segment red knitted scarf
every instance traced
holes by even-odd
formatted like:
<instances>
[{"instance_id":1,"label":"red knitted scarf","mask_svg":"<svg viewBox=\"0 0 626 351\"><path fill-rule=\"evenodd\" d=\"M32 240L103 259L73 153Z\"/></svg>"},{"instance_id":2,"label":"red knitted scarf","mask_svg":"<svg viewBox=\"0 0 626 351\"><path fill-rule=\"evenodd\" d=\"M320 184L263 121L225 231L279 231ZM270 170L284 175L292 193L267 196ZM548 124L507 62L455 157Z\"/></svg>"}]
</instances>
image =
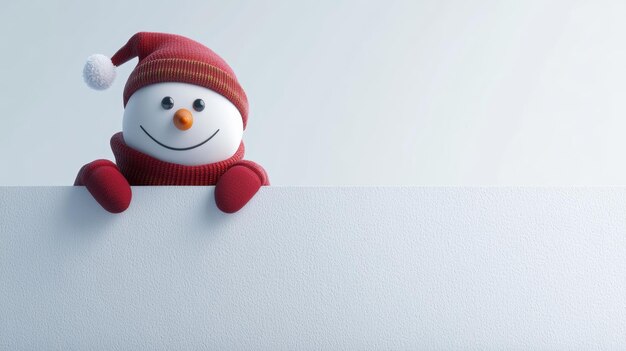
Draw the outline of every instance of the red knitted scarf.
<instances>
[{"instance_id":1,"label":"red knitted scarf","mask_svg":"<svg viewBox=\"0 0 626 351\"><path fill-rule=\"evenodd\" d=\"M114 134L111 140L111 147L116 160L116 163L121 172L131 185L194 185L198 186L203 185L215 185L219 177L233 165L242 159L244 155L244 146L242 142L236 153L230 158L226 160L210 164L194 166L188 166L165 162L136 150L126 145L121 132Z\"/></svg>"}]
</instances>

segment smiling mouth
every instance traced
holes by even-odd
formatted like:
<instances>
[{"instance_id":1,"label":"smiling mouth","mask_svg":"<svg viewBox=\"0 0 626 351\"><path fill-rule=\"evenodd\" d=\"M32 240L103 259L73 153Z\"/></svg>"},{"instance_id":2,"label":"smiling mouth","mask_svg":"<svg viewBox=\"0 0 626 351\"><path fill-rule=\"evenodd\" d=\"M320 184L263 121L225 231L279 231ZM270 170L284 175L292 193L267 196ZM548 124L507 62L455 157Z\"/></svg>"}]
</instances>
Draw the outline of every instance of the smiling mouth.
<instances>
[{"instance_id":1,"label":"smiling mouth","mask_svg":"<svg viewBox=\"0 0 626 351\"><path fill-rule=\"evenodd\" d=\"M140 125L140 127L146 135L159 145L165 148L176 151L183 151L193 149L198 147L204 144L213 138L220 130L221 129L218 129L210 136L205 140L195 145L189 147L179 148L169 146L162 143L149 134L144 128L144 127Z\"/></svg>"}]
</instances>

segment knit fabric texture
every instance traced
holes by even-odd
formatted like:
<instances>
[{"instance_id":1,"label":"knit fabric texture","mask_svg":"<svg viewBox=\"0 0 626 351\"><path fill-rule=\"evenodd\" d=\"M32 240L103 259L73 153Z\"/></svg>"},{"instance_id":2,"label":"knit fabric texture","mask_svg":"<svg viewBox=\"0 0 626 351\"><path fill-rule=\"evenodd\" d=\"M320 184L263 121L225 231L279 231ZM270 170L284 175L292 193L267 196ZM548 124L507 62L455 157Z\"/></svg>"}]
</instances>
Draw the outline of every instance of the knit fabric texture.
<instances>
[{"instance_id":1,"label":"knit fabric texture","mask_svg":"<svg viewBox=\"0 0 626 351\"><path fill-rule=\"evenodd\" d=\"M165 162L136 150L126 145L121 132L114 134L111 140L111 146L118 168L131 185L182 185L193 186L216 185L219 178L231 167L241 161L244 155L244 146L242 141L239 148L233 156L226 160L210 164L194 166L188 166ZM255 164L257 168L261 168L255 172L266 172L259 166Z\"/></svg>"},{"instance_id":2,"label":"knit fabric texture","mask_svg":"<svg viewBox=\"0 0 626 351\"><path fill-rule=\"evenodd\" d=\"M248 102L246 94L238 82L232 69L221 57L202 44L182 36L163 33L139 32L131 37L128 42L111 57L111 61L116 67L138 56L139 62L127 80L123 95L124 107L134 92L147 85L165 82L178 82L192 84L205 87L214 91L225 97L235 105L242 116L244 129L247 123L248 113Z\"/></svg>"},{"instance_id":3,"label":"knit fabric texture","mask_svg":"<svg viewBox=\"0 0 626 351\"><path fill-rule=\"evenodd\" d=\"M112 213L119 213L125 211L128 207L132 198L132 191L128 182L114 163L108 160L100 159L85 165L80 169L74 184L76 186L85 186L97 202L101 204L104 209Z\"/></svg>"}]
</instances>

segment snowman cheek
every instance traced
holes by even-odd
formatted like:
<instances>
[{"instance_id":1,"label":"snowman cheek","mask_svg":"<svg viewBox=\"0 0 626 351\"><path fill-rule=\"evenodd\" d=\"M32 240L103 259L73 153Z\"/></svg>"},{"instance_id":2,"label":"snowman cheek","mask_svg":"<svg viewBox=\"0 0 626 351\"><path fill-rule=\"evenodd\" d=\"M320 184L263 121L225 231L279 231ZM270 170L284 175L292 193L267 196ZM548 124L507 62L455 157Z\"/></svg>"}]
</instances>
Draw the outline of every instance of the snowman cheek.
<instances>
[{"instance_id":1,"label":"snowman cheek","mask_svg":"<svg viewBox=\"0 0 626 351\"><path fill-rule=\"evenodd\" d=\"M145 152L151 148L150 140L146 140L145 136L140 127L142 125L151 127L152 124L147 116L143 116L135 111L132 107L128 106L124 113L122 130L124 139L127 145Z\"/></svg>"}]
</instances>

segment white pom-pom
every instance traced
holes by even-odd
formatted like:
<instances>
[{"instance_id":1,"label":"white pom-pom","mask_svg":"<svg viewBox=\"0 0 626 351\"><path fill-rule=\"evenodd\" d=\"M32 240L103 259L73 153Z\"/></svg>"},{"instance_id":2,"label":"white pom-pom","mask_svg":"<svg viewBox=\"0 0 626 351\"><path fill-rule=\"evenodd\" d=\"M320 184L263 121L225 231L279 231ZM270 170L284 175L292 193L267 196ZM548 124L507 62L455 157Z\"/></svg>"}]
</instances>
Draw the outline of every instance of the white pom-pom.
<instances>
[{"instance_id":1,"label":"white pom-pom","mask_svg":"<svg viewBox=\"0 0 626 351\"><path fill-rule=\"evenodd\" d=\"M111 59L104 55L98 54L89 56L83 70L83 77L87 85L92 88L98 90L103 90L109 88L112 84L116 75L116 71Z\"/></svg>"}]
</instances>

